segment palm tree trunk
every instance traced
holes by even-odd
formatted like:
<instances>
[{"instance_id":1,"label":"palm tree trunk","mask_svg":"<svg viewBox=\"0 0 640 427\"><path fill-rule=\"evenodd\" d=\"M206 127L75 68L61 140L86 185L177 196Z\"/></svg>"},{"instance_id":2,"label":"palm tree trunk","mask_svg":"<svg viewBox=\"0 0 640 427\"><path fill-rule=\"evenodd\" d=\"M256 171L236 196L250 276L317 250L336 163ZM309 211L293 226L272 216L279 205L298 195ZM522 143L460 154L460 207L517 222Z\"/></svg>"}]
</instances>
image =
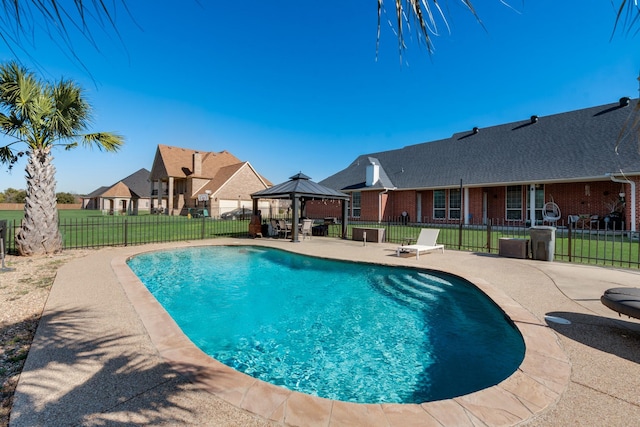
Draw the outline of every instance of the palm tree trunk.
<instances>
[{"instance_id":1,"label":"palm tree trunk","mask_svg":"<svg viewBox=\"0 0 640 427\"><path fill-rule=\"evenodd\" d=\"M28 256L56 253L62 251L62 238L58 226L58 215L55 188L56 184L55 177L55 168L52 163L53 157L49 148L30 150L26 169L27 188L23 222L16 236L16 246L20 255Z\"/></svg>"}]
</instances>

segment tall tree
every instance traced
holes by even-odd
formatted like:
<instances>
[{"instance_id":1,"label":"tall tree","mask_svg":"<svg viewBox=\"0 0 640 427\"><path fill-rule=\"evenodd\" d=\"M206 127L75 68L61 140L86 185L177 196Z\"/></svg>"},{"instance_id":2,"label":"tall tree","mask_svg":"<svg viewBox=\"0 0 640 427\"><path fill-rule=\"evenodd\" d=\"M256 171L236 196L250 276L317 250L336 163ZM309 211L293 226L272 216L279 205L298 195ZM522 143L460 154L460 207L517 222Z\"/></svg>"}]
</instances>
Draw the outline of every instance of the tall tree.
<instances>
[{"instance_id":1,"label":"tall tree","mask_svg":"<svg viewBox=\"0 0 640 427\"><path fill-rule=\"evenodd\" d=\"M56 197L57 203L62 204L74 204L78 202L78 198L73 194L66 192L57 192Z\"/></svg>"},{"instance_id":2,"label":"tall tree","mask_svg":"<svg viewBox=\"0 0 640 427\"><path fill-rule=\"evenodd\" d=\"M54 83L38 79L35 74L14 62L0 65L0 131L8 137L8 143L0 148L0 163L7 163L11 167L25 152L18 149L26 145L27 164L26 169L26 197L23 222L16 236L16 247L21 255L51 254L62 250L62 239L58 227L58 215L56 203L55 178L52 149L59 145L68 150L81 145L112 152L117 151L125 141L122 136L111 132L85 133L91 118L91 107L84 99L82 90L74 81L64 80Z\"/></svg>"},{"instance_id":3,"label":"tall tree","mask_svg":"<svg viewBox=\"0 0 640 427\"><path fill-rule=\"evenodd\" d=\"M12 188L7 188L4 193L0 193L3 195L2 199L4 203L24 203L26 199L26 191Z\"/></svg>"}]
</instances>

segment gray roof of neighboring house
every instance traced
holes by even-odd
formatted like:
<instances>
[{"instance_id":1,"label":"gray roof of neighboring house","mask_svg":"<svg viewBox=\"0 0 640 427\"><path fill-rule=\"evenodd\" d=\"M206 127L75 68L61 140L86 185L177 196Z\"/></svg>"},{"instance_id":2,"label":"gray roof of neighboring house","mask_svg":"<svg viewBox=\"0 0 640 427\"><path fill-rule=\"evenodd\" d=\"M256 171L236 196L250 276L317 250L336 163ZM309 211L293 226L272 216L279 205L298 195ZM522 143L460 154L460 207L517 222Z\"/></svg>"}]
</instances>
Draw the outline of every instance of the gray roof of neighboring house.
<instances>
[{"instance_id":1,"label":"gray roof of neighboring house","mask_svg":"<svg viewBox=\"0 0 640 427\"><path fill-rule=\"evenodd\" d=\"M145 168L141 168L136 172L117 182L110 186L102 186L88 194L83 198L94 198L99 197L111 188L120 182L124 183L129 189L132 192L137 196L143 198L147 198L151 197L151 188L149 180L150 172Z\"/></svg>"},{"instance_id":2,"label":"gray roof of neighboring house","mask_svg":"<svg viewBox=\"0 0 640 427\"><path fill-rule=\"evenodd\" d=\"M466 186L599 180L607 179L606 174L623 172L628 175L640 175L640 157L637 125L634 133L627 130L640 116L636 107L639 101L623 98L616 103L553 115L537 117L522 121L458 133L447 139L413 145L399 149L361 155L347 168L321 181L322 185L340 190L397 188L402 189L435 188L459 186L461 181ZM374 161L380 164L379 182L369 187L365 185L366 167Z\"/></svg>"},{"instance_id":3,"label":"gray roof of neighboring house","mask_svg":"<svg viewBox=\"0 0 640 427\"><path fill-rule=\"evenodd\" d=\"M102 186L88 194L83 197L86 198L94 198L98 197L109 189L111 187L106 186Z\"/></svg>"},{"instance_id":4,"label":"gray roof of neighboring house","mask_svg":"<svg viewBox=\"0 0 640 427\"><path fill-rule=\"evenodd\" d=\"M151 186L149 180L150 175L150 171L145 168L141 168L141 169L121 180L129 189L139 197L146 198L151 197Z\"/></svg>"}]
</instances>

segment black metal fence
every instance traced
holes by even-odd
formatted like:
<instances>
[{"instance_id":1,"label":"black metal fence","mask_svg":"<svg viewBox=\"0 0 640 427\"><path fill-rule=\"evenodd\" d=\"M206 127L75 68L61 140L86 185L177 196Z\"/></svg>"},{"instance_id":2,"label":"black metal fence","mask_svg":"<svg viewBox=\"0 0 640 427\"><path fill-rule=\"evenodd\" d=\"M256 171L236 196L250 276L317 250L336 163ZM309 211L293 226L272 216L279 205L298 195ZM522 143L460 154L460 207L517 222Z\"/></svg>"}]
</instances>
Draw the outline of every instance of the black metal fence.
<instances>
[{"instance_id":1,"label":"black metal fence","mask_svg":"<svg viewBox=\"0 0 640 427\"><path fill-rule=\"evenodd\" d=\"M191 218L179 216L146 215L142 216L107 216L61 220L59 226L63 239L63 249L96 248L111 246L126 246L165 242L197 240L221 237L247 237L249 232L249 220L224 220L213 218ZM485 224L419 223L392 220L380 223L376 222L349 221L345 238L353 239L353 228L375 228L382 231L382 241L399 245L415 241L421 228L440 228L438 243L443 244L449 250L480 252L495 254L500 254L500 239L530 239L531 227L515 225L505 221L489 221ZM553 260L629 268L640 268L640 240L637 233L616 229L614 224L607 228L575 228L575 224L559 223L553 231ZM336 222L318 219L314 231L315 235L337 238L342 238L342 225ZM9 236L15 235L20 225L19 221L4 221L6 238L4 242L6 253L16 254L15 240ZM265 238L271 234L270 219L263 218L262 233Z\"/></svg>"},{"instance_id":2,"label":"black metal fence","mask_svg":"<svg viewBox=\"0 0 640 427\"><path fill-rule=\"evenodd\" d=\"M551 228L547 225L538 225L534 229L549 228L552 237L550 245L553 260L628 268L640 268L640 244L639 233L621 229L620 224L613 222L605 224L581 224L582 228L577 228L575 223L558 222ZM428 223L406 223L394 221L388 221L384 223L370 222L350 222L350 230L357 227L385 228L385 241L395 243L415 242L421 228L440 228L438 243L451 250L469 251L499 254L501 239L532 240L532 228L527 225L515 224L509 221L490 220L486 223L456 224L444 221L440 222L433 221ZM333 229L330 235L338 237L340 232ZM529 252L528 257L532 257L531 246L528 246ZM351 238L351 234L346 237Z\"/></svg>"}]
</instances>

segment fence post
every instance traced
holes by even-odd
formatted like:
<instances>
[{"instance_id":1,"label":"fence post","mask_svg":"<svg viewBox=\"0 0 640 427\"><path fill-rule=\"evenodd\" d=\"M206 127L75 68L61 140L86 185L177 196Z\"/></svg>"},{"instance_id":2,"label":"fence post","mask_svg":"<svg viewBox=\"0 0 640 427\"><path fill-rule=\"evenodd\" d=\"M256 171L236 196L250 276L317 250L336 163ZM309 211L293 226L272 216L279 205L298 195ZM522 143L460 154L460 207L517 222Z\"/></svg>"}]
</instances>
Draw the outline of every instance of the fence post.
<instances>
[{"instance_id":1,"label":"fence post","mask_svg":"<svg viewBox=\"0 0 640 427\"><path fill-rule=\"evenodd\" d=\"M128 220L126 217L124 220L124 246L126 247L128 244Z\"/></svg>"},{"instance_id":2,"label":"fence post","mask_svg":"<svg viewBox=\"0 0 640 427\"><path fill-rule=\"evenodd\" d=\"M572 234L573 222L569 221L567 229L568 229L568 241L567 245L568 255L568 261L571 262L572 260Z\"/></svg>"},{"instance_id":3,"label":"fence post","mask_svg":"<svg viewBox=\"0 0 640 427\"><path fill-rule=\"evenodd\" d=\"M487 243L486 241L487 251L489 253L491 253L492 246L491 244L492 240L491 236L492 232L492 226L491 228L492 222L491 218L490 220L489 218L487 221Z\"/></svg>"},{"instance_id":4,"label":"fence post","mask_svg":"<svg viewBox=\"0 0 640 427\"><path fill-rule=\"evenodd\" d=\"M8 247L10 246L14 249L12 249L12 253L16 253L17 255L17 250L15 237L18 230L21 225L21 221L13 219L11 227L7 229L7 231L11 230L11 233L9 238L9 242L10 242L5 249L5 250L9 251Z\"/></svg>"},{"instance_id":5,"label":"fence post","mask_svg":"<svg viewBox=\"0 0 640 427\"><path fill-rule=\"evenodd\" d=\"M462 219L460 219L459 228L458 248L458 250L461 250L463 241L463 223Z\"/></svg>"},{"instance_id":6,"label":"fence post","mask_svg":"<svg viewBox=\"0 0 640 427\"><path fill-rule=\"evenodd\" d=\"M205 215L202 215L202 219L201 234L201 240L204 240L205 238L205 219L206 219Z\"/></svg>"}]
</instances>

